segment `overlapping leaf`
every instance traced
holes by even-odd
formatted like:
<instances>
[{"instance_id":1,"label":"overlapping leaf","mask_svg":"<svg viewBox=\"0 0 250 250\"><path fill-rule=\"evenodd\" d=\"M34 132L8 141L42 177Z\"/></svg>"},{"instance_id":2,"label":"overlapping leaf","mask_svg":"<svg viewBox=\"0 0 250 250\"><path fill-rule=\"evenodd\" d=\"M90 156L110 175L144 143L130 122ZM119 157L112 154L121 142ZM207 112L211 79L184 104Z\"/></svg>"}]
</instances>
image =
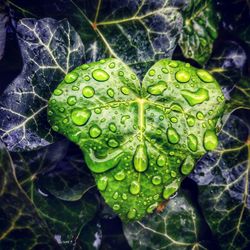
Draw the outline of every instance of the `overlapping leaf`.
<instances>
[{"instance_id":1,"label":"overlapping leaf","mask_svg":"<svg viewBox=\"0 0 250 250\"><path fill-rule=\"evenodd\" d=\"M217 37L218 29L218 18L215 10L213 4L213 0L190 0L188 5L183 11L184 21L184 25L183 30L180 37L179 44L185 57L187 58L191 58L195 60L202 65L206 63L210 56L211 55L214 41Z\"/></svg>"},{"instance_id":2,"label":"overlapping leaf","mask_svg":"<svg viewBox=\"0 0 250 250\"><path fill-rule=\"evenodd\" d=\"M0 212L0 248L3 249L42 249L60 249L59 245L55 241L47 225L40 217L35 208L18 183L16 179L13 165L9 155L1 142L0 157L0 205L1 203Z\"/></svg>"},{"instance_id":3,"label":"overlapping leaf","mask_svg":"<svg viewBox=\"0 0 250 250\"><path fill-rule=\"evenodd\" d=\"M5 2L2 2L0 8L0 60L1 60L4 54L6 38L7 28L7 23L9 19L9 18L6 12L5 7Z\"/></svg>"},{"instance_id":4,"label":"overlapping leaf","mask_svg":"<svg viewBox=\"0 0 250 250\"><path fill-rule=\"evenodd\" d=\"M199 202L202 208L205 217L210 227L222 248L227 250L244 249L249 249L250 245L249 231L250 219L250 160L249 151L250 153L249 138L250 128L249 111L240 112L238 110L237 113L233 113L225 125L219 137L220 141L219 148L215 151L210 153L200 161L192 177L198 184L199 192Z\"/></svg>"},{"instance_id":5,"label":"overlapping leaf","mask_svg":"<svg viewBox=\"0 0 250 250\"><path fill-rule=\"evenodd\" d=\"M85 225L92 219L96 212L98 207L98 202L95 193L90 191L95 185L93 179L88 172L82 160L82 156L77 155L70 152L66 154L68 145L63 142L58 142L49 146L36 151L32 151L23 153L12 153L17 179L29 196L32 202L36 207L38 213L48 225L52 234L59 243L66 248L72 248L76 242Z\"/></svg>"},{"instance_id":6,"label":"overlapping leaf","mask_svg":"<svg viewBox=\"0 0 250 250\"><path fill-rule=\"evenodd\" d=\"M155 213L152 215L147 217L141 221L134 222L129 224L124 224L124 232L132 249L139 250L150 249L160 249L169 250L176 249L180 250L195 249L211 249L211 242L209 242L209 236L208 229L197 209L188 196L183 193L179 193L175 198L170 200L162 213Z\"/></svg>"},{"instance_id":7,"label":"overlapping leaf","mask_svg":"<svg viewBox=\"0 0 250 250\"><path fill-rule=\"evenodd\" d=\"M37 5L33 6L22 1L14 1L17 5L36 13L40 16L49 16L59 18L67 18L80 35L86 48L86 56L87 62L93 62L111 56L122 60L136 70L138 74L145 72L152 63L160 58L171 57L182 29L182 18L176 6L176 1L162 0L157 1L153 0L144 1L138 0L87 0L83 1L75 0L68 1L62 0L43 1Z\"/></svg>"},{"instance_id":8,"label":"overlapping leaf","mask_svg":"<svg viewBox=\"0 0 250 250\"><path fill-rule=\"evenodd\" d=\"M46 121L46 115L47 101L56 84L62 80L67 72L77 65L82 64L84 53L84 48L80 38L74 30L66 20L58 21L48 18L43 20L28 19L24 19L20 21L17 27L18 36L24 64L22 72L8 87L0 98L0 132L1 138L10 150L16 151L21 150L28 150L49 144L53 139L49 126Z\"/></svg>"}]
</instances>

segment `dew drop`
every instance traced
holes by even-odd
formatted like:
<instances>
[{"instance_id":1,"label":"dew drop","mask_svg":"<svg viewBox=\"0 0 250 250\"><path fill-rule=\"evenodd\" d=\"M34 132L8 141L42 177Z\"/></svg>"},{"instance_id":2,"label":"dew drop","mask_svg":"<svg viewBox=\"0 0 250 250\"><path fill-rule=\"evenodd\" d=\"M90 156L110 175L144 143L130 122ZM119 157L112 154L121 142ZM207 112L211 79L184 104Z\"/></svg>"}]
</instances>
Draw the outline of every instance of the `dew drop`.
<instances>
[{"instance_id":1,"label":"dew drop","mask_svg":"<svg viewBox=\"0 0 250 250\"><path fill-rule=\"evenodd\" d=\"M107 187L108 183L108 178L105 176L104 176L100 178L97 183L97 186L100 191L104 191Z\"/></svg>"},{"instance_id":2,"label":"dew drop","mask_svg":"<svg viewBox=\"0 0 250 250\"><path fill-rule=\"evenodd\" d=\"M120 209L120 205L118 204L114 204L113 206L113 210L118 211Z\"/></svg>"},{"instance_id":3,"label":"dew drop","mask_svg":"<svg viewBox=\"0 0 250 250\"><path fill-rule=\"evenodd\" d=\"M55 89L53 93L54 95L59 96L64 92L60 89Z\"/></svg>"},{"instance_id":4,"label":"dew drop","mask_svg":"<svg viewBox=\"0 0 250 250\"><path fill-rule=\"evenodd\" d=\"M171 61L169 64L170 67L175 68L179 65L178 64L176 61Z\"/></svg>"},{"instance_id":5,"label":"dew drop","mask_svg":"<svg viewBox=\"0 0 250 250\"><path fill-rule=\"evenodd\" d=\"M218 143L218 138L214 130L206 130L203 141L204 145L204 148L207 150L213 150L217 147Z\"/></svg>"},{"instance_id":6,"label":"dew drop","mask_svg":"<svg viewBox=\"0 0 250 250\"><path fill-rule=\"evenodd\" d=\"M138 194L140 191L140 184L136 181L132 181L130 185L130 193L134 195Z\"/></svg>"},{"instance_id":7,"label":"dew drop","mask_svg":"<svg viewBox=\"0 0 250 250\"><path fill-rule=\"evenodd\" d=\"M121 117L121 124L125 124L126 120L127 120L131 117L129 115L125 115Z\"/></svg>"},{"instance_id":8,"label":"dew drop","mask_svg":"<svg viewBox=\"0 0 250 250\"><path fill-rule=\"evenodd\" d=\"M117 198L118 200L119 194L118 192L115 192L112 197L114 197L112 198L116 200Z\"/></svg>"},{"instance_id":9,"label":"dew drop","mask_svg":"<svg viewBox=\"0 0 250 250\"><path fill-rule=\"evenodd\" d=\"M87 74L85 77L84 75L84 80L87 81L91 80L90 79L90 78Z\"/></svg>"},{"instance_id":10,"label":"dew drop","mask_svg":"<svg viewBox=\"0 0 250 250\"><path fill-rule=\"evenodd\" d=\"M111 88L110 87L107 91L108 96L112 98L114 97L114 90Z\"/></svg>"},{"instance_id":11,"label":"dew drop","mask_svg":"<svg viewBox=\"0 0 250 250\"><path fill-rule=\"evenodd\" d=\"M145 144L141 144L137 146L133 159L133 162L135 170L139 172L143 172L147 169L148 165L148 159L147 150Z\"/></svg>"},{"instance_id":12,"label":"dew drop","mask_svg":"<svg viewBox=\"0 0 250 250\"><path fill-rule=\"evenodd\" d=\"M119 146L119 142L114 139L109 139L108 142L108 146L114 148L118 147Z\"/></svg>"},{"instance_id":13,"label":"dew drop","mask_svg":"<svg viewBox=\"0 0 250 250\"><path fill-rule=\"evenodd\" d=\"M176 172L172 170L170 173L171 177L175 178L177 175L177 173Z\"/></svg>"},{"instance_id":14,"label":"dew drop","mask_svg":"<svg viewBox=\"0 0 250 250\"><path fill-rule=\"evenodd\" d=\"M199 111L200 112L197 112L196 116L198 120L203 120L204 118L204 114L203 113Z\"/></svg>"},{"instance_id":15,"label":"dew drop","mask_svg":"<svg viewBox=\"0 0 250 250\"><path fill-rule=\"evenodd\" d=\"M77 101L75 96L69 96L67 99L67 101L68 105L72 106L76 104Z\"/></svg>"},{"instance_id":16,"label":"dew drop","mask_svg":"<svg viewBox=\"0 0 250 250\"><path fill-rule=\"evenodd\" d=\"M195 124L195 118L191 116L188 116L187 121L187 123L189 127L193 127Z\"/></svg>"},{"instance_id":17,"label":"dew drop","mask_svg":"<svg viewBox=\"0 0 250 250\"><path fill-rule=\"evenodd\" d=\"M71 114L71 118L74 124L79 125L77 126L81 126L87 123L91 115L91 111L86 109L77 109L73 110Z\"/></svg>"},{"instance_id":18,"label":"dew drop","mask_svg":"<svg viewBox=\"0 0 250 250\"><path fill-rule=\"evenodd\" d=\"M124 76L124 72L123 71L119 71L118 74L120 76Z\"/></svg>"},{"instance_id":19,"label":"dew drop","mask_svg":"<svg viewBox=\"0 0 250 250\"><path fill-rule=\"evenodd\" d=\"M194 152L197 151L198 141L197 137L193 134L190 134L187 138L187 144L190 150Z\"/></svg>"},{"instance_id":20,"label":"dew drop","mask_svg":"<svg viewBox=\"0 0 250 250\"><path fill-rule=\"evenodd\" d=\"M167 199L177 191L179 187L179 182L178 184L177 180L174 181L170 184L166 186L165 187L163 191L163 198L166 199Z\"/></svg>"},{"instance_id":21,"label":"dew drop","mask_svg":"<svg viewBox=\"0 0 250 250\"><path fill-rule=\"evenodd\" d=\"M191 76L190 76L189 72L182 70L181 70L177 72L175 76L177 81L182 82L180 83L185 83L189 81Z\"/></svg>"},{"instance_id":22,"label":"dew drop","mask_svg":"<svg viewBox=\"0 0 250 250\"><path fill-rule=\"evenodd\" d=\"M179 120L175 117L171 117L170 120L172 123L177 123L178 121Z\"/></svg>"},{"instance_id":23,"label":"dew drop","mask_svg":"<svg viewBox=\"0 0 250 250\"><path fill-rule=\"evenodd\" d=\"M207 90L203 88L199 88L198 90L194 92L187 90L182 90L181 92L182 96L183 96L190 106L194 106L198 104L200 104L209 99L208 90Z\"/></svg>"},{"instance_id":24,"label":"dew drop","mask_svg":"<svg viewBox=\"0 0 250 250\"><path fill-rule=\"evenodd\" d=\"M52 129L57 132L59 129L60 128L56 125L54 125L53 124Z\"/></svg>"},{"instance_id":25,"label":"dew drop","mask_svg":"<svg viewBox=\"0 0 250 250\"><path fill-rule=\"evenodd\" d=\"M122 199L125 200L127 200L127 194L125 193L122 194Z\"/></svg>"},{"instance_id":26,"label":"dew drop","mask_svg":"<svg viewBox=\"0 0 250 250\"><path fill-rule=\"evenodd\" d=\"M146 211L148 212L146 213L153 213L153 211L157 208L158 204L159 203L155 203L153 204L152 204L148 207Z\"/></svg>"},{"instance_id":27,"label":"dew drop","mask_svg":"<svg viewBox=\"0 0 250 250\"><path fill-rule=\"evenodd\" d=\"M213 78L207 71L200 69L201 70L197 70L197 74L200 79L205 82L209 82L208 83L213 81L214 80Z\"/></svg>"},{"instance_id":28,"label":"dew drop","mask_svg":"<svg viewBox=\"0 0 250 250\"><path fill-rule=\"evenodd\" d=\"M156 185L160 185L162 180L161 177L162 176L160 176L156 175L158 176L153 176L152 181L153 184Z\"/></svg>"},{"instance_id":29,"label":"dew drop","mask_svg":"<svg viewBox=\"0 0 250 250\"><path fill-rule=\"evenodd\" d=\"M50 109L48 112L48 116L52 116L53 114L53 113Z\"/></svg>"},{"instance_id":30,"label":"dew drop","mask_svg":"<svg viewBox=\"0 0 250 250\"><path fill-rule=\"evenodd\" d=\"M115 63L113 62L109 64L109 68L114 68L115 67Z\"/></svg>"},{"instance_id":31,"label":"dew drop","mask_svg":"<svg viewBox=\"0 0 250 250\"><path fill-rule=\"evenodd\" d=\"M125 179L126 176L124 171L122 170L118 172L117 172L114 177L117 181L121 181Z\"/></svg>"},{"instance_id":32,"label":"dew drop","mask_svg":"<svg viewBox=\"0 0 250 250\"><path fill-rule=\"evenodd\" d=\"M127 87L123 87L122 86L121 91L124 95L128 95L130 93L130 89Z\"/></svg>"},{"instance_id":33,"label":"dew drop","mask_svg":"<svg viewBox=\"0 0 250 250\"><path fill-rule=\"evenodd\" d=\"M83 88L82 93L84 97L89 98L93 97L95 93L94 89L92 87L88 86L87 86Z\"/></svg>"},{"instance_id":34,"label":"dew drop","mask_svg":"<svg viewBox=\"0 0 250 250\"><path fill-rule=\"evenodd\" d=\"M100 114L101 113L101 109L100 108L96 108L95 110L94 108L94 112L97 114Z\"/></svg>"},{"instance_id":35,"label":"dew drop","mask_svg":"<svg viewBox=\"0 0 250 250\"><path fill-rule=\"evenodd\" d=\"M78 91L80 89L76 86L72 86L72 90L74 91Z\"/></svg>"},{"instance_id":36,"label":"dew drop","mask_svg":"<svg viewBox=\"0 0 250 250\"><path fill-rule=\"evenodd\" d=\"M168 69L166 68L162 68L161 71L165 74L169 73Z\"/></svg>"},{"instance_id":37,"label":"dew drop","mask_svg":"<svg viewBox=\"0 0 250 250\"><path fill-rule=\"evenodd\" d=\"M101 82L106 81L108 80L110 76L109 75L107 72L101 69L97 69L93 71L92 74L93 78L96 80Z\"/></svg>"},{"instance_id":38,"label":"dew drop","mask_svg":"<svg viewBox=\"0 0 250 250\"><path fill-rule=\"evenodd\" d=\"M163 90L167 89L167 85L166 82L162 81L159 81L157 84L149 86L147 89L148 93L152 94L153 95L160 95L165 91Z\"/></svg>"},{"instance_id":39,"label":"dew drop","mask_svg":"<svg viewBox=\"0 0 250 250\"><path fill-rule=\"evenodd\" d=\"M101 135L102 131L97 125L94 125L90 127L89 132L90 137L95 138L99 137Z\"/></svg>"},{"instance_id":40,"label":"dew drop","mask_svg":"<svg viewBox=\"0 0 250 250\"><path fill-rule=\"evenodd\" d=\"M177 132L174 128L168 128L167 133L168 139L170 143L175 144L179 142L180 138L180 137Z\"/></svg>"},{"instance_id":41,"label":"dew drop","mask_svg":"<svg viewBox=\"0 0 250 250\"><path fill-rule=\"evenodd\" d=\"M85 70L89 68L89 65L87 64L85 64L80 67L82 68L80 69Z\"/></svg>"},{"instance_id":42,"label":"dew drop","mask_svg":"<svg viewBox=\"0 0 250 250\"><path fill-rule=\"evenodd\" d=\"M75 81L78 77L78 74L74 72L70 72L72 73L68 73L65 77L64 79L66 83L71 83Z\"/></svg>"},{"instance_id":43,"label":"dew drop","mask_svg":"<svg viewBox=\"0 0 250 250\"><path fill-rule=\"evenodd\" d=\"M181 113L182 111L183 113L183 111L182 107L178 104L175 104L171 105L170 109L173 111Z\"/></svg>"},{"instance_id":44,"label":"dew drop","mask_svg":"<svg viewBox=\"0 0 250 250\"><path fill-rule=\"evenodd\" d=\"M153 69L151 69L148 74L150 75L148 76L154 76L155 74L155 70Z\"/></svg>"},{"instance_id":45,"label":"dew drop","mask_svg":"<svg viewBox=\"0 0 250 250\"><path fill-rule=\"evenodd\" d=\"M182 174L187 175L192 171L195 165L195 160L194 162L193 156L192 158L189 154L183 163L181 167L181 170Z\"/></svg>"},{"instance_id":46,"label":"dew drop","mask_svg":"<svg viewBox=\"0 0 250 250\"><path fill-rule=\"evenodd\" d=\"M165 156L161 155L157 158L157 164L158 166L163 167L166 163L166 161Z\"/></svg>"},{"instance_id":47,"label":"dew drop","mask_svg":"<svg viewBox=\"0 0 250 250\"><path fill-rule=\"evenodd\" d=\"M136 215L137 212L135 208L130 208L128 213L127 216L128 219L133 219L137 216Z\"/></svg>"}]
</instances>

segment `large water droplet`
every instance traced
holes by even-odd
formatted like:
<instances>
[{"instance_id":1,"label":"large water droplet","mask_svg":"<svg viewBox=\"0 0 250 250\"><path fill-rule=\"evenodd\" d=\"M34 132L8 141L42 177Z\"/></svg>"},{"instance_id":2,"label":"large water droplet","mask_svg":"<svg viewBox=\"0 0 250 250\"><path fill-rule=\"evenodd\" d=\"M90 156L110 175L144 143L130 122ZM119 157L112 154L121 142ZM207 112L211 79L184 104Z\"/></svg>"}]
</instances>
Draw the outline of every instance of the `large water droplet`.
<instances>
[{"instance_id":1,"label":"large water droplet","mask_svg":"<svg viewBox=\"0 0 250 250\"><path fill-rule=\"evenodd\" d=\"M167 133L168 139L170 143L175 144L179 142L180 138L180 137L177 132L174 128L168 128Z\"/></svg>"},{"instance_id":2,"label":"large water droplet","mask_svg":"<svg viewBox=\"0 0 250 250\"><path fill-rule=\"evenodd\" d=\"M89 129L89 133L92 138L96 138L100 136L102 132L102 130L96 125L95 125L91 126L91 128Z\"/></svg>"},{"instance_id":3,"label":"large water droplet","mask_svg":"<svg viewBox=\"0 0 250 250\"><path fill-rule=\"evenodd\" d=\"M205 82L212 82L214 80L212 76L213 75L210 75L207 71L200 69L198 71L197 69L197 74L200 79Z\"/></svg>"},{"instance_id":4,"label":"large water droplet","mask_svg":"<svg viewBox=\"0 0 250 250\"><path fill-rule=\"evenodd\" d=\"M67 99L67 101L68 105L72 106L76 104L77 101L75 96L69 96Z\"/></svg>"},{"instance_id":5,"label":"large water droplet","mask_svg":"<svg viewBox=\"0 0 250 250\"><path fill-rule=\"evenodd\" d=\"M161 176L156 175L158 176L153 176L152 181L152 182L154 185L158 185L161 184L162 178L161 180Z\"/></svg>"},{"instance_id":6,"label":"large water droplet","mask_svg":"<svg viewBox=\"0 0 250 250\"><path fill-rule=\"evenodd\" d=\"M124 180L126 176L124 171L122 170L118 172L117 172L114 177L116 180L120 181Z\"/></svg>"},{"instance_id":7,"label":"large water droplet","mask_svg":"<svg viewBox=\"0 0 250 250\"><path fill-rule=\"evenodd\" d=\"M79 126L86 124L89 119L91 115L91 111L86 109L77 109L73 110L71 114L71 118L74 124L75 124Z\"/></svg>"},{"instance_id":8,"label":"large water droplet","mask_svg":"<svg viewBox=\"0 0 250 250\"><path fill-rule=\"evenodd\" d=\"M191 116L188 116L187 121L187 123L189 127L193 127L195 124L195 118Z\"/></svg>"},{"instance_id":9,"label":"large water droplet","mask_svg":"<svg viewBox=\"0 0 250 250\"><path fill-rule=\"evenodd\" d=\"M94 89L92 87L88 86L87 86L83 88L82 93L84 97L89 98L93 97L95 93Z\"/></svg>"},{"instance_id":10,"label":"large water droplet","mask_svg":"<svg viewBox=\"0 0 250 250\"><path fill-rule=\"evenodd\" d=\"M118 211L120 209L120 205L119 204L115 204L114 203L113 208L114 211Z\"/></svg>"},{"instance_id":11,"label":"large water droplet","mask_svg":"<svg viewBox=\"0 0 250 250\"><path fill-rule=\"evenodd\" d=\"M104 176L100 178L97 183L97 186L100 191L104 191L107 187L108 182L108 178L105 176Z\"/></svg>"},{"instance_id":12,"label":"large water droplet","mask_svg":"<svg viewBox=\"0 0 250 250\"><path fill-rule=\"evenodd\" d=\"M166 160L164 155L160 155L157 160L157 165L161 167L162 167L166 164Z\"/></svg>"},{"instance_id":13,"label":"large water droplet","mask_svg":"<svg viewBox=\"0 0 250 250\"><path fill-rule=\"evenodd\" d=\"M130 185L130 193L134 195L138 194L140 191L140 184L136 181L132 181Z\"/></svg>"},{"instance_id":14,"label":"large water droplet","mask_svg":"<svg viewBox=\"0 0 250 250\"><path fill-rule=\"evenodd\" d=\"M134 156L133 161L135 170L139 172L143 172L147 169L148 165L148 159L147 150L145 144L141 144L137 146Z\"/></svg>"},{"instance_id":15,"label":"large water droplet","mask_svg":"<svg viewBox=\"0 0 250 250\"><path fill-rule=\"evenodd\" d=\"M115 148L119 146L119 142L118 141L114 139L110 139L108 142L108 146L114 148Z\"/></svg>"},{"instance_id":16,"label":"large water droplet","mask_svg":"<svg viewBox=\"0 0 250 250\"><path fill-rule=\"evenodd\" d=\"M129 88L124 86L124 87L121 88L121 92L125 95L128 95L130 91L130 89Z\"/></svg>"},{"instance_id":17,"label":"large water droplet","mask_svg":"<svg viewBox=\"0 0 250 250\"><path fill-rule=\"evenodd\" d=\"M96 80L101 82L106 81L108 80L110 76L109 75L107 72L101 69L97 69L93 71L92 74L93 78Z\"/></svg>"},{"instance_id":18,"label":"large water droplet","mask_svg":"<svg viewBox=\"0 0 250 250\"><path fill-rule=\"evenodd\" d=\"M116 123L110 123L109 126L109 130L112 132L116 132L117 128L115 124Z\"/></svg>"},{"instance_id":19,"label":"large water droplet","mask_svg":"<svg viewBox=\"0 0 250 250\"><path fill-rule=\"evenodd\" d=\"M70 72L72 73L68 73L65 77L64 79L66 83L71 83L75 81L78 77L78 74L74 72Z\"/></svg>"},{"instance_id":20,"label":"large water droplet","mask_svg":"<svg viewBox=\"0 0 250 250\"><path fill-rule=\"evenodd\" d=\"M197 151L198 141L196 136L192 134L190 134L187 138L187 144L190 150L194 152Z\"/></svg>"},{"instance_id":21,"label":"large water droplet","mask_svg":"<svg viewBox=\"0 0 250 250\"><path fill-rule=\"evenodd\" d=\"M175 76L177 81L182 82L180 83L185 83L189 81L191 76L190 76L189 72L182 70L181 70L177 72Z\"/></svg>"},{"instance_id":22,"label":"large water droplet","mask_svg":"<svg viewBox=\"0 0 250 250\"><path fill-rule=\"evenodd\" d=\"M195 165L195 162L193 158L192 158L189 154L183 163L181 167L181 170L182 174L187 175L190 173L191 173L191 172Z\"/></svg>"},{"instance_id":23,"label":"large water droplet","mask_svg":"<svg viewBox=\"0 0 250 250\"><path fill-rule=\"evenodd\" d=\"M64 92L60 89L55 89L53 93L54 95L59 96Z\"/></svg>"},{"instance_id":24,"label":"large water droplet","mask_svg":"<svg viewBox=\"0 0 250 250\"><path fill-rule=\"evenodd\" d=\"M133 219L137 216L136 215L137 212L135 208L130 208L128 213L127 216L128 219Z\"/></svg>"},{"instance_id":25,"label":"large water droplet","mask_svg":"<svg viewBox=\"0 0 250 250\"><path fill-rule=\"evenodd\" d=\"M147 89L148 93L149 93L153 95L160 95L165 91L163 90L167 89L167 84L163 81L159 81L157 84L149 86Z\"/></svg>"},{"instance_id":26,"label":"large water droplet","mask_svg":"<svg viewBox=\"0 0 250 250\"><path fill-rule=\"evenodd\" d=\"M107 91L108 96L112 98L114 97L114 90L111 88L110 87Z\"/></svg>"},{"instance_id":27,"label":"large water droplet","mask_svg":"<svg viewBox=\"0 0 250 250\"><path fill-rule=\"evenodd\" d=\"M204 148L207 150L213 150L217 147L218 143L218 138L214 130L207 130L205 133L203 142L204 144Z\"/></svg>"},{"instance_id":28,"label":"large water droplet","mask_svg":"<svg viewBox=\"0 0 250 250\"><path fill-rule=\"evenodd\" d=\"M165 187L163 191L163 195L164 199L167 199L177 191L179 187L179 182L178 184L177 180L174 180L173 182L166 186Z\"/></svg>"},{"instance_id":29,"label":"large water droplet","mask_svg":"<svg viewBox=\"0 0 250 250\"><path fill-rule=\"evenodd\" d=\"M199 88L198 90L194 92L187 90L182 90L181 93L182 95L186 100L189 104L190 106L194 106L195 105L200 104L209 99L208 90L207 90L203 88Z\"/></svg>"},{"instance_id":30,"label":"large water droplet","mask_svg":"<svg viewBox=\"0 0 250 250\"><path fill-rule=\"evenodd\" d=\"M158 204L157 202L153 204L152 204L148 207L146 211L148 212L146 213L153 213L153 211L157 208Z\"/></svg>"}]
</instances>

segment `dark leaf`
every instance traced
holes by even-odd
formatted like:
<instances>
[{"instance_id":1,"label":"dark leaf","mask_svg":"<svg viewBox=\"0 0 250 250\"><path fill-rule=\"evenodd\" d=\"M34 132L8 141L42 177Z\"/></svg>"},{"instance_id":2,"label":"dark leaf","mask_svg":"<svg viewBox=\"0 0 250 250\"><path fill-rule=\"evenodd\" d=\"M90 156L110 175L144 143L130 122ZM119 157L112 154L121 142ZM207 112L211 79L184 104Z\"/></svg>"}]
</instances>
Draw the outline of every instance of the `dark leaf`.
<instances>
[{"instance_id":1,"label":"dark leaf","mask_svg":"<svg viewBox=\"0 0 250 250\"><path fill-rule=\"evenodd\" d=\"M13 167L11 159L2 142L0 145L0 249L8 250L17 249L45 249L43 250L52 249L60 249L60 248L54 239L47 225L40 217L32 203L16 180L14 167Z\"/></svg>"},{"instance_id":2,"label":"dark leaf","mask_svg":"<svg viewBox=\"0 0 250 250\"><path fill-rule=\"evenodd\" d=\"M66 20L58 21L48 18L40 20L30 19L24 19L20 21L17 27L18 36L24 64L22 72L8 87L4 92L0 99L0 135L10 151L28 150L47 145L53 141L53 137L51 133L50 128L46 121L46 117L47 101L56 85L62 80L67 72L83 61L84 48L80 38Z\"/></svg>"},{"instance_id":3,"label":"dark leaf","mask_svg":"<svg viewBox=\"0 0 250 250\"><path fill-rule=\"evenodd\" d=\"M233 113L228 120L219 136L220 142L217 150L206 155L198 164L194 173L191 177L197 183L199 190L199 202L206 220L222 248L226 250L249 249L250 245L250 197L249 193L250 185L250 142L249 138L250 128L250 111L238 112Z\"/></svg>"},{"instance_id":4,"label":"dark leaf","mask_svg":"<svg viewBox=\"0 0 250 250\"><path fill-rule=\"evenodd\" d=\"M212 246L207 237L210 234L206 233L208 229L197 209L190 199L188 195L181 192L174 198L169 201L165 209L162 213L155 213L152 215L147 217L141 221L139 221L123 225L125 235L132 249L139 250L146 250L160 249L169 250L176 249L180 250L197 249L213 249L207 247Z\"/></svg>"},{"instance_id":5,"label":"dark leaf","mask_svg":"<svg viewBox=\"0 0 250 250\"><path fill-rule=\"evenodd\" d=\"M213 5L213 0L190 0L189 4L183 11L184 21L184 25L183 30L180 37L179 44L185 57L187 58L191 58L197 61L199 64L204 65L210 57L213 47L214 40L217 38L218 32L218 17Z\"/></svg>"}]
</instances>

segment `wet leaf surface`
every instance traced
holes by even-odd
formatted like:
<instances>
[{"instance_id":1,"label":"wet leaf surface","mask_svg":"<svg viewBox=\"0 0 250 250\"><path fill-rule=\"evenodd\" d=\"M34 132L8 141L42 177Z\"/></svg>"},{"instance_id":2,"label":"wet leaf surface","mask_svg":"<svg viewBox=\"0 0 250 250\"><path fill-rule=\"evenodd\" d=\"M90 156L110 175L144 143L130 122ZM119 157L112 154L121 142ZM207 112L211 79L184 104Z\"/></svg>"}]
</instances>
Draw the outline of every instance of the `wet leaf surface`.
<instances>
[{"instance_id":1,"label":"wet leaf surface","mask_svg":"<svg viewBox=\"0 0 250 250\"><path fill-rule=\"evenodd\" d=\"M205 71L196 69L185 63L163 59L150 68L143 81L141 87L138 78L127 66L117 59L108 59L95 63L82 65L66 75L65 79L55 90L49 102L48 116L53 129L79 145L84 154L86 163L94 175L99 189L107 202L124 220L141 219L146 213L151 213L163 199L168 199L179 187L181 180L192 171L196 161L207 151L217 147L217 140L215 127L220 117L224 105L223 96L219 86L213 77Z\"/></svg>"},{"instance_id":2,"label":"wet leaf surface","mask_svg":"<svg viewBox=\"0 0 250 250\"><path fill-rule=\"evenodd\" d=\"M249 138L249 111L237 111L232 114L228 120L219 136L219 147L213 152L208 153L198 164L191 178L197 182L199 190L199 202L202 208L203 213L210 227L218 241L222 249L249 249L250 245L249 234L250 212L249 183L250 183Z\"/></svg>"},{"instance_id":3,"label":"wet leaf surface","mask_svg":"<svg viewBox=\"0 0 250 250\"><path fill-rule=\"evenodd\" d=\"M5 143L10 151L28 150L47 145L52 142L54 138L51 133L50 128L46 121L46 117L47 101L57 83L62 80L67 72L77 65L82 64L84 54L82 41L72 27L66 20L58 21L49 18L41 20L29 19L24 19L20 21L17 27L18 36L23 59L23 69L21 73L6 89L0 98L0 132L1 138Z\"/></svg>"}]
</instances>

